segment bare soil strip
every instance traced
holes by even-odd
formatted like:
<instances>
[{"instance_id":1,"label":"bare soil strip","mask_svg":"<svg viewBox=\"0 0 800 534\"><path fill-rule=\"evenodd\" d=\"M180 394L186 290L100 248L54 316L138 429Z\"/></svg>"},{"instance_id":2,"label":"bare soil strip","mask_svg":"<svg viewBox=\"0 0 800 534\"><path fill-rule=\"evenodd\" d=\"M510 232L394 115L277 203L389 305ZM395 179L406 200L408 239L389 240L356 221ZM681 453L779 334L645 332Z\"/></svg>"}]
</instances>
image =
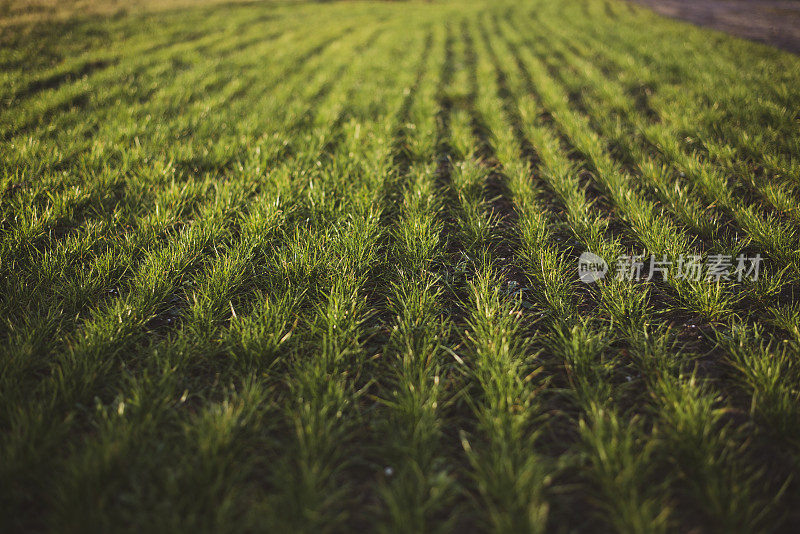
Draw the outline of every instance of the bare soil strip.
<instances>
[{"instance_id":1,"label":"bare soil strip","mask_svg":"<svg viewBox=\"0 0 800 534\"><path fill-rule=\"evenodd\" d=\"M800 55L800 2L789 0L780 1L766 0L635 0L635 2L647 6L659 14L687 21L697 25L713 28L743 38L768 44Z\"/></svg>"}]
</instances>

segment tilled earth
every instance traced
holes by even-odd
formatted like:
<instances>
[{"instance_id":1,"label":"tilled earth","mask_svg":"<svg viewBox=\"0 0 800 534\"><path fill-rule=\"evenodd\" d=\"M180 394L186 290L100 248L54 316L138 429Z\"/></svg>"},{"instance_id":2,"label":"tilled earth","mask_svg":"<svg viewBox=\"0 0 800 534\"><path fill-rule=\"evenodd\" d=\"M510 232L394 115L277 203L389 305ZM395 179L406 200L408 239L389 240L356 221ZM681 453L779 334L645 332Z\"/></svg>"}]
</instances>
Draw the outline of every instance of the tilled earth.
<instances>
[{"instance_id":1,"label":"tilled earth","mask_svg":"<svg viewBox=\"0 0 800 534\"><path fill-rule=\"evenodd\" d=\"M764 43L795 53L800 53L800 2L793 1L735 0L635 0L639 3L647 6L660 14L688 21L695 24L716 29L744 38Z\"/></svg>"}]
</instances>

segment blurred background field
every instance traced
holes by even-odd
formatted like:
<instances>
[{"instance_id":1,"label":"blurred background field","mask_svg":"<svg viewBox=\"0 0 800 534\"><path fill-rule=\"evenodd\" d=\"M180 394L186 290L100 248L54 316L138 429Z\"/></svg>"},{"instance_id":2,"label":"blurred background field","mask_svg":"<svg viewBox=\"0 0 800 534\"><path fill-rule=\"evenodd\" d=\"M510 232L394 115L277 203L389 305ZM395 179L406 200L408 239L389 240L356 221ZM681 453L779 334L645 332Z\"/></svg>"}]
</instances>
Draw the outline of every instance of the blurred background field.
<instances>
[{"instance_id":1,"label":"blurred background field","mask_svg":"<svg viewBox=\"0 0 800 534\"><path fill-rule=\"evenodd\" d=\"M251 3L258 0L0 0L0 26L15 25L51 20L61 20L75 16L88 15L115 16L131 12L152 11L205 6L224 3L231 4ZM285 4L287 0L280 0Z\"/></svg>"}]
</instances>

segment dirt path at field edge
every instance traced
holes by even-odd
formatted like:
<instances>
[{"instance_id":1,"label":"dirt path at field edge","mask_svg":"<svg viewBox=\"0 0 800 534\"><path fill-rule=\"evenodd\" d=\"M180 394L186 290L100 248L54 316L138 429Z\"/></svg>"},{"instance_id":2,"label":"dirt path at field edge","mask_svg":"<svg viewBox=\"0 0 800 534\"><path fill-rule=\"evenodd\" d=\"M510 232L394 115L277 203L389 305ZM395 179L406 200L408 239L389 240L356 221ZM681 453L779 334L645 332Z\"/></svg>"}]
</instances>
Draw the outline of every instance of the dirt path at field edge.
<instances>
[{"instance_id":1,"label":"dirt path at field edge","mask_svg":"<svg viewBox=\"0 0 800 534\"><path fill-rule=\"evenodd\" d=\"M736 36L768 44L800 55L800 1L792 0L630 0L648 7L657 13L726 32Z\"/></svg>"}]
</instances>

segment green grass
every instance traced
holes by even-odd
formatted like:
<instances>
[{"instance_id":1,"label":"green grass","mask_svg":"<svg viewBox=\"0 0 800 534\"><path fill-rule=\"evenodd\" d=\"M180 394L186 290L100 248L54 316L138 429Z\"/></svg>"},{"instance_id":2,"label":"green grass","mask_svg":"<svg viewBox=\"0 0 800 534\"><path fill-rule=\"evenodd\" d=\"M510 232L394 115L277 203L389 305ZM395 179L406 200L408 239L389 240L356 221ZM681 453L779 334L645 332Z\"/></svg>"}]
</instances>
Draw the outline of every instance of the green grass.
<instances>
[{"instance_id":1,"label":"green grass","mask_svg":"<svg viewBox=\"0 0 800 534\"><path fill-rule=\"evenodd\" d=\"M618 0L540 1L447 0L439 2L274 2L214 5L104 17L86 14L27 28L8 26L0 34L0 531L532 532L794 532L800 525L800 232L800 61L796 56L670 20ZM755 281L612 280L585 286L577 277L577 257L588 249L610 262L629 252L663 255L762 254L762 276Z\"/></svg>"}]
</instances>

